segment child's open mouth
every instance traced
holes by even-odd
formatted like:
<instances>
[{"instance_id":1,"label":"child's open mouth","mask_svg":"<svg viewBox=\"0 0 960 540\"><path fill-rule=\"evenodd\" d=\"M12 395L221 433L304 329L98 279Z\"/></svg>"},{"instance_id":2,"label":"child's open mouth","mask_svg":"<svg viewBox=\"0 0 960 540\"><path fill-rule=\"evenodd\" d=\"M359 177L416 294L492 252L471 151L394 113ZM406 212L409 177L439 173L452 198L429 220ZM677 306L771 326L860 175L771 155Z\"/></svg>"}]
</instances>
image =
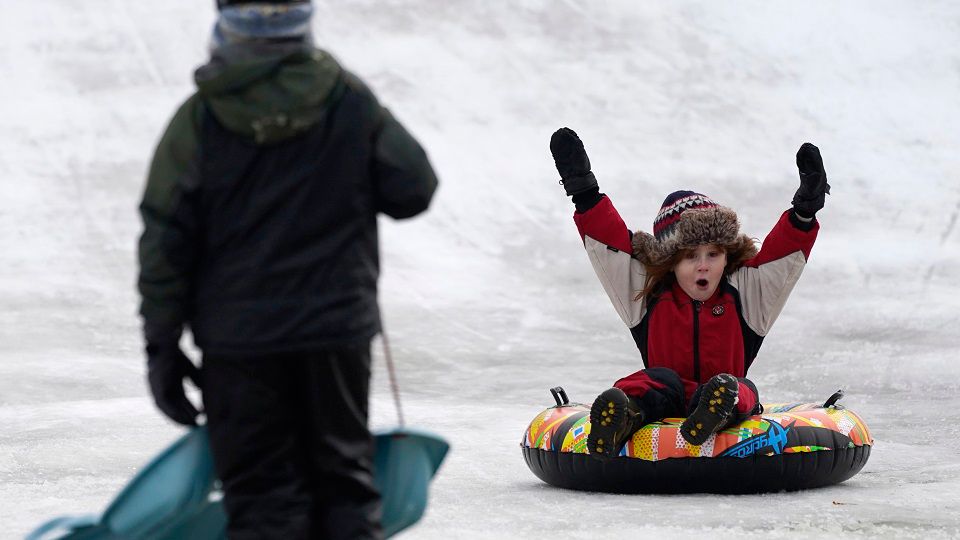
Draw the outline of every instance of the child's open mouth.
<instances>
[{"instance_id":1,"label":"child's open mouth","mask_svg":"<svg viewBox=\"0 0 960 540\"><path fill-rule=\"evenodd\" d=\"M701 288L706 288L709 284L708 280L704 279L699 279L696 281L696 285Z\"/></svg>"}]
</instances>

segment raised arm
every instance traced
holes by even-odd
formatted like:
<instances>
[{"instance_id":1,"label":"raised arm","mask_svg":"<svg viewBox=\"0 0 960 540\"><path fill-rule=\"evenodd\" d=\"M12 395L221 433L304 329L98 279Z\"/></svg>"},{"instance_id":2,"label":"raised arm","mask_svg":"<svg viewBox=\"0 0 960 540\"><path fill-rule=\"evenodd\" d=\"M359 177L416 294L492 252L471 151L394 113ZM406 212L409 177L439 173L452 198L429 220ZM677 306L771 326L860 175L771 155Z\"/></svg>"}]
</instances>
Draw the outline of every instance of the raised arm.
<instances>
[{"instance_id":1,"label":"raised arm","mask_svg":"<svg viewBox=\"0 0 960 540\"><path fill-rule=\"evenodd\" d=\"M639 324L645 312L647 302L634 300L638 292L642 290L645 277L643 265L631 256L631 233L608 197L600 193L596 179L590 167L590 163L582 143L576 133L568 128L562 128L553 134L550 145L556 166L567 195L571 197L576 206L574 219L595 272L618 314L629 328L633 328Z\"/></svg>"},{"instance_id":2,"label":"raised arm","mask_svg":"<svg viewBox=\"0 0 960 540\"><path fill-rule=\"evenodd\" d=\"M824 205L825 196L830 189L818 147L804 142L797 154L797 164L800 174L801 184L793 199L793 208L784 212L777 223L766 237L758 254L730 276L730 282L739 291L745 320L750 329L762 337L767 334L780 313L808 260L819 230L815 215Z\"/></svg>"}]
</instances>

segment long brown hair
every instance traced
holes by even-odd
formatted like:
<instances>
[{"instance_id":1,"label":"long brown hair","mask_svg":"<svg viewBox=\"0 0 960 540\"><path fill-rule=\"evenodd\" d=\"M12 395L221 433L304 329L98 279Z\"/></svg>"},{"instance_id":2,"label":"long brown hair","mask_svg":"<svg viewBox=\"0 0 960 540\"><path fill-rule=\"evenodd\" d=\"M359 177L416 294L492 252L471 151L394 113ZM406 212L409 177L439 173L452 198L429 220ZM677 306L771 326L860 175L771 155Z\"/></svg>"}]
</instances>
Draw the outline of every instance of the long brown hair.
<instances>
[{"instance_id":1,"label":"long brown hair","mask_svg":"<svg viewBox=\"0 0 960 540\"><path fill-rule=\"evenodd\" d=\"M640 300L653 294L657 294L661 291L671 286L676 279L673 270L682 259L695 248L680 249L668 259L658 264L644 264L646 274L642 291L634 299ZM732 243L717 246L727 255L727 262L722 275L728 276L743 266L745 262L757 255L758 251L756 240L745 235L741 235Z\"/></svg>"}]
</instances>

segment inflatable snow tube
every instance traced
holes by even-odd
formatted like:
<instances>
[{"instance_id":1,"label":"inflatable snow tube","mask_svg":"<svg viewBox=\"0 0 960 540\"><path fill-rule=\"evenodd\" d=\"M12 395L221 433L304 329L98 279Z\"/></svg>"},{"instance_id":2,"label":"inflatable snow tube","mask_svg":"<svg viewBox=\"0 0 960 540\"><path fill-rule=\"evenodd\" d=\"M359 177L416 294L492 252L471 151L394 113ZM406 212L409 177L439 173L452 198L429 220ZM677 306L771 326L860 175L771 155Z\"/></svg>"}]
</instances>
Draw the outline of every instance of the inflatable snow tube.
<instances>
[{"instance_id":1,"label":"inflatable snow tube","mask_svg":"<svg viewBox=\"0 0 960 540\"><path fill-rule=\"evenodd\" d=\"M554 388L553 392L558 404L537 415L525 431L521 445L526 462L535 475L551 485L568 489L620 493L749 493L787 491L820 487L843 482L858 473L868 460L872 443L870 432L859 415L834 403L843 395L840 391L824 404L765 404L763 412L713 435L701 446L692 446L681 437L679 430L683 418L668 418L644 426L629 440L616 458L601 461L588 454L587 437L590 431L589 406L568 402L562 388Z\"/></svg>"}]
</instances>

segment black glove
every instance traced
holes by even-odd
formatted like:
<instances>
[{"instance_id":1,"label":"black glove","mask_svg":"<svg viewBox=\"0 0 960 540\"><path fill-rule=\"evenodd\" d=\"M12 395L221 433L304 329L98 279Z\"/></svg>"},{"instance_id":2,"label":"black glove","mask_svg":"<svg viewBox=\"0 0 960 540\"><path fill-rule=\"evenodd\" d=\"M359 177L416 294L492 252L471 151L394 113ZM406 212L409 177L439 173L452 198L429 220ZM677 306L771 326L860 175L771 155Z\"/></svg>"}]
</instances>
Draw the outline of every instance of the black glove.
<instances>
[{"instance_id":1,"label":"black glove","mask_svg":"<svg viewBox=\"0 0 960 540\"><path fill-rule=\"evenodd\" d=\"M197 426L196 417L200 412L186 397L184 389L184 378L190 378L199 389L199 371L180 349L178 339L165 338L161 340L149 340L146 348L149 385L157 407L168 417L177 423L189 426Z\"/></svg>"},{"instance_id":2,"label":"black glove","mask_svg":"<svg viewBox=\"0 0 960 540\"><path fill-rule=\"evenodd\" d=\"M560 183L564 186L567 195L572 196L590 191L599 188L596 179L590 168L590 163L582 142L574 131L565 127L553 133L550 143L550 147L556 167L561 177Z\"/></svg>"},{"instance_id":3,"label":"black glove","mask_svg":"<svg viewBox=\"0 0 960 540\"><path fill-rule=\"evenodd\" d=\"M800 217L811 218L824 206L825 196L830 190L819 149L811 143L804 143L797 152L796 159L800 177L800 186L793 198L792 202L794 210Z\"/></svg>"}]
</instances>

